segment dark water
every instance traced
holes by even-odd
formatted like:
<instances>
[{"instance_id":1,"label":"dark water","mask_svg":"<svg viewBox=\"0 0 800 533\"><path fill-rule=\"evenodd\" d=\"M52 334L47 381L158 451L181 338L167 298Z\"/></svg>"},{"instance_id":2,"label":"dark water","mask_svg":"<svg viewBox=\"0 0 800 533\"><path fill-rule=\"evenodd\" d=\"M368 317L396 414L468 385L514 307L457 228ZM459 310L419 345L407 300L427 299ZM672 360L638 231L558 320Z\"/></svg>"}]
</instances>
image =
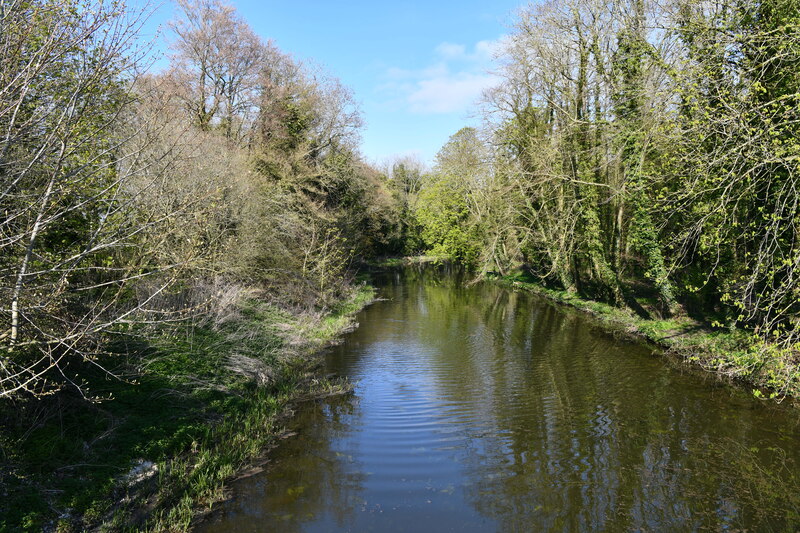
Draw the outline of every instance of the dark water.
<instances>
[{"instance_id":1,"label":"dark water","mask_svg":"<svg viewBox=\"0 0 800 533\"><path fill-rule=\"evenodd\" d=\"M791 531L798 529L800 436L797 411L753 400L748 394L677 369L642 345L620 341L596 328L584 314L557 307L532 295L512 292L489 285L461 287L457 278L428 270L404 270L379 279L383 299L359 314L360 327L328 356L329 370L357 381L355 396L302 406L296 424L298 435L283 442L265 473L234 483L234 497L201 531L357 532L584 531Z\"/></svg>"}]
</instances>

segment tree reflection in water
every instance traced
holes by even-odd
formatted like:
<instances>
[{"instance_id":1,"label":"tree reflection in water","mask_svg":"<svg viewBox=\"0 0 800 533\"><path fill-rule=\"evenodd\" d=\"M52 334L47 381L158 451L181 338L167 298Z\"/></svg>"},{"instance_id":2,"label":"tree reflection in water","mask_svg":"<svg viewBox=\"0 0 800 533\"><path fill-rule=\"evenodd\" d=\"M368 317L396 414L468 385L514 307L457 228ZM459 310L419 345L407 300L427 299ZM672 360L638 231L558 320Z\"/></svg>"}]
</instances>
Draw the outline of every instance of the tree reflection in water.
<instances>
[{"instance_id":1,"label":"tree reflection in water","mask_svg":"<svg viewBox=\"0 0 800 533\"><path fill-rule=\"evenodd\" d=\"M464 286L461 274L428 268L411 268L390 273L381 279L384 300L360 315L361 327L329 355L329 369L358 381L355 396L302 407L297 423L299 435L286 442L276 454L273 465L263 476L240 483L235 498L220 521L209 523L207 530L346 531L470 531L683 531L732 529L793 530L799 525L798 419L790 409L760 404L741 391L711 385L694 374L677 371L643 345L619 341L597 329L585 315L544 302L532 295L515 293L490 285Z\"/></svg>"}]
</instances>

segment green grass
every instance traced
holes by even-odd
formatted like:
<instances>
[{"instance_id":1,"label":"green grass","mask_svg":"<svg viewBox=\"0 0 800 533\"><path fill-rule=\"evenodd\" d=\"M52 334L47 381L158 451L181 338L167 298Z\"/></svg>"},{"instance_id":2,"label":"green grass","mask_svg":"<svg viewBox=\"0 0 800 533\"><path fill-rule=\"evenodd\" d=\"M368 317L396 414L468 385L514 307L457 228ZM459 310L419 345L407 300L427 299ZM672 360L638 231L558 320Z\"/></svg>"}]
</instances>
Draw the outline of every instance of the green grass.
<instances>
[{"instance_id":1,"label":"green grass","mask_svg":"<svg viewBox=\"0 0 800 533\"><path fill-rule=\"evenodd\" d=\"M649 319L640 317L628 308L615 307L601 302L585 299L574 293L544 287L528 274L518 273L509 276L492 278L495 282L511 288L534 292L554 301L588 312L607 328L632 336L645 339L664 349L667 353L677 355L684 361L723 378L736 381L751 389L755 396L781 400L787 397L800 398L800 367L797 360L797 348L787 348L766 342L752 333L742 329L716 328L683 315L676 316L668 319ZM649 304L641 298L640 304Z\"/></svg>"},{"instance_id":2,"label":"green grass","mask_svg":"<svg viewBox=\"0 0 800 533\"><path fill-rule=\"evenodd\" d=\"M236 317L219 327L186 324L169 330L149 331L147 342L128 336L112 347L114 353L101 361L123 375L121 381L98 371L86 377L91 393L108 399L99 403L88 402L68 391L42 400L3 406L0 416L0 531L40 531L48 527L60 531L80 531L93 527L117 530L185 531L195 517L223 497L226 481L258 458L279 436L288 406L300 398L345 391L346 385L317 378L318 358L312 356L353 324L353 315L374 298L372 289L363 285L335 310L321 317L313 314L294 315L254 299L243 304ZM125 481L126 473L145 460L154 464L151 477L132 484Z\"/></svg>"},{"instance_id":3,"label":"green grass","mask_svg":"<svg viewBox=\"0 0 800 533\"><path fill-rule=\"evenodd\" d=\"M325 316L319 321L304 330L307 338L315 340L322 343L328 342L350 328L353 325L352 316L371 302L374 298L374 292L371 288L367 290L361 290L355 293L353 297L344 301L330 313Z\"/></svg>"}]
</instances>

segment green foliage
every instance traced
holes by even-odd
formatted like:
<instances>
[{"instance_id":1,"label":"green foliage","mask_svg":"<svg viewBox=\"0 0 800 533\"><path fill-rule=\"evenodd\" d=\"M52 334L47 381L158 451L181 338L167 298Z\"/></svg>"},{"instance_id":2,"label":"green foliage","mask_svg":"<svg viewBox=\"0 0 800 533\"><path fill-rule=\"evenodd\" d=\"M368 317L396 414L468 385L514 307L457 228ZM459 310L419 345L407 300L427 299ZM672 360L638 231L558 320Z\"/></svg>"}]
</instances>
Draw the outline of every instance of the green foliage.
<instances>
[{"instance_id":1,"label":"green foliage","mask_svg":"<svg viewBox=\"0 0 800 533\"><path fill-rule=\"evenodd\" d=\"M127 491L137 503L155 502L154 529L186 528L198 504L219 500L223 482L274 438L276 414L307 385L312 353L350 325L350 315L370 296L354 289L352 265L357 257L369 257L390 246L399 230L398 212L385 180L360 158L356 142L361 119L350 93L336 80L302 66L270 44L262 43L229 5L219 2L178 2L183 18L176 22L175 62L162 74L141 75L134 35L143 18L116 1L26 0L0 3L0 257L0 402L2 491L0 529L85 528L102 522L116 530L129 518ZM139 458L158 463L158 477L134 488L122 478Z\"/></svg>"},{"instance_id":2,"label":"green foliage","mask_svg":"<svg viewBox=\"0 0 800 533\"><path fill-rule=\"evenodd\" d=\"M475 264L479 251L479 243L474 227L470 227L469 212L465 187L454 178L446 177L433 177L420 194L419 202L415 214L421 228L421 237L431 255L442 256L469 265Z\"/></svg>"},{"instance_id":3,"label":"green foliage","mask_svg":"<svg viewBox=\"0 0 800 533\"><path fill-rule=\"evenodd\" d=\"M132 290L128 281L146 269L157 270L144 247L130 188L123 185L126 175L120 163L125 136L120 127L129 96L132 60L125 54L135 27L127 24L117 3L27 1L5 4L0 15L0 88L0 208L4 214L0 227L4 237L0 246L0 293L6 303L0 313L4 357L0 374L0 398L13 394L44 394L69 382L63 371L71 361L90 358L102 332L115 321L116 302L130 310Z\"/></svg>"},{"instance_id":4,"label":"green foliage","mask_svg":"<svg viewBox=\"0 0 800 533\"><path fill-rule=\"evenodd\" d=\"M797 233L794 223L798 215L794 185L797 174L797 104L800 20L789 3L764 2L756 4L740 3L727 10L708 12L687 9L684 14L682 35L692 60L680 79L679 93L684 104L678 122L683 131L674 164L675 180L667 185L673 191L671 201L664 202L662 209L670 211L674 241L669 244L688 292L699 292L725 309L730 322L752 326L763 332L784 331L776 337L793 344L795 316L798 312L795 260L798 256Z\"/></svg>"},{"instance_id":5,"label":"green foliage","mask_svg":"<svg viewBox=\"0 0 800 533\"><path fill-rule=\"evenodd\" d=\"M640 314L691 316L741 327L787 351L777 359L792 360L800 330L800 238L796 226L800 213L797 189L800 125L800 16L796 1L696 3L678 2L663 12L640 0L621 0L612 11L582 0L562 0L521 10L498 67L502 83L486 95L485 115L495 119L484 135L493 141L490 150L469 127L455 134L441 150L434 174L421 190L415 214L428 250L477 266L482 271L506 271L522 263L546 285L615 305L629 304ZM642 289L652 293L648 310L637 304ZM652 31L664 18L676 31Z\"/></svg>"},{"instance_id":6,"label":"green foliage","mask_svg":"<svg viewBox=\"0 0 800 533\"><path fill-rule=\"evenodd\" d=\"M389 253L401 253L407 255L413 255L423 250L425 245L420 236L421 229L417 220L415 209L424 178L424 172L421 163L412 160L406 161L401 160L392 165L389 187L397 210L399 233L396 237L397 241L387 248Z\"/></svg>"},{"instance_id":7,"label":"green foliage","mask_svg":"<svg viewBox=\"0 0 800 533\"><path fill-rule=\"evenodd\" d=\"M482 246L481 224L473 208L481 202L479 194L487 185L490 178L485 163L485 149L474 128L462 128L448 140L437 155L436 169L423 180L414 210L414 219L419 225L419 233L430 255L445 257L472 267L476 265Z\"/></svg>"}]
</instances>

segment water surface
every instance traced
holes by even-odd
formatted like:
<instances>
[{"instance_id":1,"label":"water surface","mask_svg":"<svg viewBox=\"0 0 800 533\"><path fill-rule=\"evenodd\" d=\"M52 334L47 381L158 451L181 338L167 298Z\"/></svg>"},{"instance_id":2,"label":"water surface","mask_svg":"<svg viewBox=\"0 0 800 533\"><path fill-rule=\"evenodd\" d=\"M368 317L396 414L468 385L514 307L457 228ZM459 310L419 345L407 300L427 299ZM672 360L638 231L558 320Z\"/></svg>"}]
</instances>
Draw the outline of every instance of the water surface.
<instances>
[{"instance_id":1,"label":"water surface","mask_svg":"<svg viewBox=\"0 0 800 533\"><path fill-rule=\"evenodd\" d=\"M458 277L430 268L396 271L378 278L382 299L359 314L360 327L326 357L329 370L357 382L353 396L302 405L292 428L299 434L281 443L265 473L234 483L232 499L200 531L360 532L623 531L794 531L799 523L798 467L800 430L796 411L755 400L745 392L679 369L641 344L622 341L599 329L586 315L554 305L534 295L514 292L487 284L464 287Z\"/></svg>"}]
</instances>

